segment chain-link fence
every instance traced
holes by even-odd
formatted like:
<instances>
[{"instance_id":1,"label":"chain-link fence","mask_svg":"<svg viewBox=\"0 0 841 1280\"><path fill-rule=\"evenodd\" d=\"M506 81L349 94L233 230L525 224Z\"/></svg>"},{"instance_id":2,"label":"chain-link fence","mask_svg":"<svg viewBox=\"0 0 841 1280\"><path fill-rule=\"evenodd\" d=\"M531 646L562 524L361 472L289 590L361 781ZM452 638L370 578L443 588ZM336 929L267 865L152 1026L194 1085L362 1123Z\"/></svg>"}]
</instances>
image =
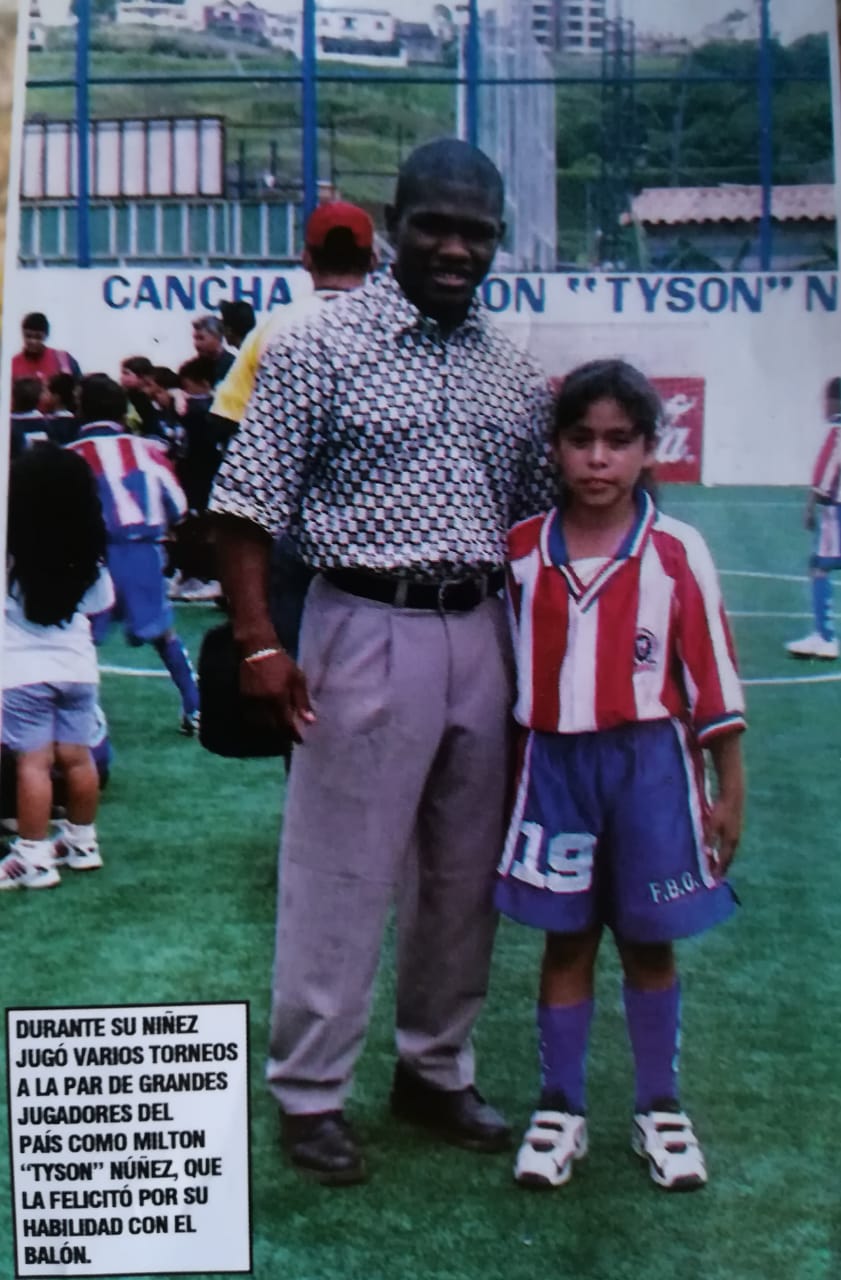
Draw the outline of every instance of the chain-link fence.
<instances>
[{"instance_id":1,"label":"chain-link fence","mask_svg":"<svg viewBox=\"0 0 841 1280\"><path fill-rule=\"evenodd\" d=\"M759 183L758 47L755 41L713 42L677 50L656 50L626 30L626 55L581 57L541 48L532 35L530 5L510 0L483 18L479 35L478 140L498 164L508 184L506 264L517 269L681 266L718 262L723 269L740 262L741 241L718 252L692 224L674 231L675 247L652 252L647 229L624 222L639 190ZM254 262L292 260L299 250L304 169L301 64L292 52L271 48L253 34L126 27L100 14L93 19L90 42L90 112L98 120L218 117L223 123L222 190L211 203L184 196L174 204L165 197L112 198L91 208L92 257L98 261L172 260ZM365 205L380 228L400 162L415 145L457 129L462 30L455 24L405 58L405 66L389 69L319 61L317 155L319 188ZM829 60L826 34L817 32L773 51L773 183L830 184L834 177ZM27 117L32 121L72 121L75 111L75 29L50 28L42 50L30 53ZM73 260L76 201L39 198L24 208L22 258L29 263ZM834 222L820 231L817 257L832 266ZM802 259L814 265L816 254L804 241Z\"/></svg>"}]
</instances>

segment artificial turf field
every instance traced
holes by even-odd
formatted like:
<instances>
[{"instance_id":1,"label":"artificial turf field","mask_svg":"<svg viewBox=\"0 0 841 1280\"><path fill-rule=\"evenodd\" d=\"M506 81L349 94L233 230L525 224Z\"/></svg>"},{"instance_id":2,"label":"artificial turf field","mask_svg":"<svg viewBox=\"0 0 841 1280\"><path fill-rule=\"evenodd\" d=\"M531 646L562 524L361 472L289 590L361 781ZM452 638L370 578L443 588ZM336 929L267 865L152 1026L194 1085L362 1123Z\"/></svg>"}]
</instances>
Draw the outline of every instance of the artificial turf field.
<instances>
[{"instance_id":1,"label":"artificial turf field","mask_svg":"<svg viewBox=\"0 0 841 1280\"><path fill-rule=\"evenodd\" d=\"M349 1111L366 1141L372 1177L366 1186L327 1190L302 1181L285 1167L277 1151L275 1114L261 1082L273 940L276 830L284 792L277 763L223 761L176 735L177 697L167 680L103 674L102 695L117 755L98 821L106 867L95 875L66 875L56 892L3 894L4 1004L30 1006L249 1000L251 1021L253 1274L261 1280L528 1280L546 1275L582 1280L840 1280L841 1276L841 835L838 818L841 757L841 664L796 663L783 654L783 642L810 630L801 493L792 489L672 489L661 494L662 506L703 530L720 570L746 682L751 729L745 741L749 778L748 824L731 879L744 906L733 922L679 948L684 998L682 1097L705 1147L711 1182L702 1193L671 1196L656 1189L628 1146L633 1073L622 1018L618 967L607 942L601 959L589 1078L591 1153L564 1190L536 1195L514 1187L509 1156L479 1156L440 1146L389 1118L386 1102L393 1064L391 936L387 939L372 1024ZM541 938L503 920L498 937L490 997L477 1031L481 1088L522 1128L534 1101L536 1073L533 1006ZM201 632L220 618L211 606L182 605L176 622L195 656ZM115 634L102 653L103 664L151 668L158 662L151 650L130 651ZM0 1277L14 1274L9 1209L0 1225ZM5 1142L1 1175L7 1205L11 1204Z\"/></svg>"}]
</instances>

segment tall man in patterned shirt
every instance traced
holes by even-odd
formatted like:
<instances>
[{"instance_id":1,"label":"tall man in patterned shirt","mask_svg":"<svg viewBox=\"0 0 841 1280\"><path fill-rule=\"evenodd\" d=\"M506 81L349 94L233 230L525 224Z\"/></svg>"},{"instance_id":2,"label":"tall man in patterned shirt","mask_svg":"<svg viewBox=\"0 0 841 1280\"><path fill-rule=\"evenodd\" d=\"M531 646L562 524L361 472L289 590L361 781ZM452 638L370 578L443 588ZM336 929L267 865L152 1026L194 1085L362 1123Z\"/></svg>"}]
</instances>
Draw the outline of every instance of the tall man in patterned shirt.
<instances>
[{"instance_id":1,"label":"tall man in patterned shirt","mask_svg":"<svg viewBox=\"0 0 841 1280\"><path fill-rule=\"evenodd\" d=\"M506 624L499 592L505 533L510 524L546 505L552 486L544 446L548 407L544 378L493 326L474 292L489 270L503 230L503 180L485 155L464 143L444 139L416 149L399 173L394 205L385 211L395 258L393 268L279 340L265 358L246 417L219 472L210 507L227 518L218 522L225 586L241 651L243 691L271 702L303 742L293 753L283 830L268 1083L280 1106L283 1138L291 1163L330 1184L363 1180L365 1160L343 1110L366 1027L384 926L392 901L397 903L397 1063L391 1097L392 1113L467 1148L495 1152L509 1145L510 1127L476 1090L470 1033L485 995L494 929L490 892L502 834L511 680ZM306 561L318 571L304 610L299 667L280 649L266 606L271 537L290 531Z\"/></svg>"}]
</instances>

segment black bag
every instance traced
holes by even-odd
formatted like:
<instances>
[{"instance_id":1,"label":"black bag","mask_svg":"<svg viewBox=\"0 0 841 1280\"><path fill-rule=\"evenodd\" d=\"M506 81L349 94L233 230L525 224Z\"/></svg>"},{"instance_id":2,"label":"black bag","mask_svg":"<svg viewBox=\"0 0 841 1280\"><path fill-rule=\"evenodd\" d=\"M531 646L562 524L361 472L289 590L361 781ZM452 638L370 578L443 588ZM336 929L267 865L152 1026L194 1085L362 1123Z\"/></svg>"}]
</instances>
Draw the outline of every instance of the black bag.
<instances>
[{"instance_id":1,"label":"black bag","mask_svg":"<svg viewBox=\"0 0 841 1280\"><path fill-rule=\"evenodd\" d=\"M231 758L250 758L287 756L291 748L291 736L288 730L279 728L270 720L268 710L257 700L243 697L239 685L240 654L235 643L231 623L226 623L208 631L203 638L199 654L198 677L200 704L199 740L204 748L216 755Z\"/></svg>"}]
</instances>

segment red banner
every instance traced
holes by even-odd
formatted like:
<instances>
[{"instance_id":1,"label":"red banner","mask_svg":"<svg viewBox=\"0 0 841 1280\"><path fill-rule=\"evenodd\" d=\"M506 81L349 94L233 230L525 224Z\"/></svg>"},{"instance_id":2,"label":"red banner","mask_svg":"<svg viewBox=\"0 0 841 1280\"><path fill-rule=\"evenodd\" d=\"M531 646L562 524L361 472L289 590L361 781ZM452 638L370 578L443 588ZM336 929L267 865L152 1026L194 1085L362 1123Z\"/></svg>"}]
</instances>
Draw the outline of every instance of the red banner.
<instances>
[{"instance_id":1,"label":"red banner","mask_svg":"<svg viewBox=\"0 0 841 1280\"><path fill-rule=\"evenodd\" d=\"M665 412L660 426L657 453L656 477L660 482L700 483L701 476L704 424L705 379L694 377L655 378L651 380L659 392Z\"/></svg>"}]
</instances>

